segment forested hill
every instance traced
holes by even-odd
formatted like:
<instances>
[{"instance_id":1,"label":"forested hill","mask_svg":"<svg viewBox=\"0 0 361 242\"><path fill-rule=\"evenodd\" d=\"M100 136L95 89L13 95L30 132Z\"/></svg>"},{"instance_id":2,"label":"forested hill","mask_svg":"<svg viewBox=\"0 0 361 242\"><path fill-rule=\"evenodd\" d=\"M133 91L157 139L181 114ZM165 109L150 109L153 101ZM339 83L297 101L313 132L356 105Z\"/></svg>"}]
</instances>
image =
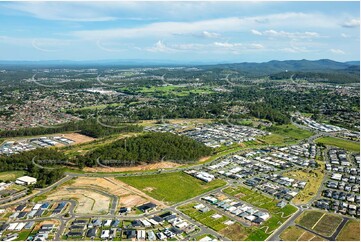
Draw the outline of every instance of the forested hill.
<instances>
[{"instance_id":1,"label":"forested hill","mask_svg":"<svg viewBox=\"0 0 361 242\"><path fill-rule=\"evenodd\" d=\"M153 163L161 161L171 161L180 163L184 163L197 160L212 153L212 149L188 137L177 135L170 133L149 133L144 135L116 141L108 145L103 146L88 153L84 156L78 157L78 162L82 163L87 166L95 166L98 158L102 164L110 166L125 166L136 165L142 163Z\"/></svg>"},{"instance_id":2,"label":"forested hill","mask_svg":"<svg viewBox=\"0 0 361 242\"><path fill-rule=\"evenodd\" d=\"M225 69L234 70L245 74L251 76L261 76L279 73L282 72L307 72L330 73L335 73L336 71L340 71L351 74L355 74L354 70L359 70L359 62L354 61L346 62L339 62L331 60L325 59L313 61L307 60L297 60L277 61L275 60L267 62L261 63L242 63L226 64L212 65L202 66L202 68L209 69L217 68L221 69Z\"/></svg>"}]
</instances>

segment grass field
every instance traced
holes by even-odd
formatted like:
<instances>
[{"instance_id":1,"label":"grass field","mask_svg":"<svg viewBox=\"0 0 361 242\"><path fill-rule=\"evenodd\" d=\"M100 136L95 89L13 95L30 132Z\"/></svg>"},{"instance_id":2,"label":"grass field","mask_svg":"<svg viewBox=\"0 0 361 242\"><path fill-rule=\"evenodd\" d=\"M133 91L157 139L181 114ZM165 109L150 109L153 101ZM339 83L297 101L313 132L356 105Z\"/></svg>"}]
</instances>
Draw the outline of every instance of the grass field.
<instances>
[{"instance_id":1,"label":"grass field","mask_svg":"<svg viewBox=\"0 0 361 242\"><path fill-rule=\"evenodd\" d=\"M342 218L339 216L329 214L325 214L321 220L315 225L314 226L313 230L317 232L322 235L327 236L331 236L335 231L338 226L342 221Z\"/></svg>"},{"instance_id":2,"label":"grass field","mask_svg":"<svg viewBox=\"0 0 361 242\"><path fill-rule=\"evenodd\" d=\"M307 240L314 241L320 241L324 240L324 239L309 232L295 226L291 226L281 233L280 238L284 241L309 241Z\"/></svg>"},{"instance_id":3,"label":"grass field","mask_svg":"<svg viewBox=\"0 0 361 242\"><path fill-rule=\"evenodd\" d=\"M224 189L223 191L228 194L237 197L241 200L245 201L259 208L265 209L270 213L271 217L266 221L262 224L261 228L253 228L250 232L246 240L255 240L259 241L264 240L268 237L270 233L276 229L292 214L297 211L297 208L291 205L287 205L282 208L277 207L278 200L268 197L262 194L244 187L240 186L238 187L232 187ZM268 229L265 228L268 227Z\"/></svg>"},{"instance_id":4,"label":"grass field","mask_svg":"<svg viewBox=\"0 0 361 242\"><path fill-rule=\"evenodd\" d=\"M359 152L360 150L360 143L356 142L349 141L337 138L331 137L322 137L320 138L315 140L316 142L317 143L327 145L334 146L351 151Z\"/></svg>"},{"instance_id":5,"label":"grass field","mask_svg":"<svg viewBox=\"0 0 361 242\"><path fill-rule=\"evenodd\" d=\"M266 129L268 131L274 133L272 134L277 134L284 137L285 138L285 142L289 142L296 141L300 140L305 139L313 135L313 133L307 130L302 129L297 127L296 126L291 124L286 124L288 125L274 125Z\"/></svg>"},{"instance_id":6,"label":"grass field","mask_svg":"<svg viewBox=\"0 0 361 242\"><path fill-rule=\"evenodd\" d=\"M302 226L307 228L312 229L312 228L315 224L323 215L325 213L318 211L305 211L298 219L297 217L296 223L297 223Z\"/></svg>"},{"instance_id":7,"label":"grass field","mask_svg":"<svg viewBox=\"0 0 361 242\"><path fill-rule=\"evenodd\" d=\"M15 178L17 178L24 175L26 173L23 171L7 171L5 172L0 172L0 180L5 181L12 181L17 179Z\"/></svg>"},{"instance_id":8,"label":"grass field","mask_svg":"<svg viewBox=\"0 0 361 242\"><path fill-rule=\"evenodd\" d=\"M283 175L300 180L304 181L308 181L304 189L299 192L292 201L296 205L308 203L317 193L318 190L321 184L324 177L324 165L322 165L318 168L314 169L309 169L297 170L284 173Z\"/></svg>"},{"instance_id":9,"label":"grass field","mask_svg":"<svg viewBox=\"0 0 361 242\"><path fill-rule=\"evenodd\" d=\"M347 222L347 223L341 231L336 239L338 241L360 241L360 221L356 220L351 220Z\"/></svg>"},{"instance_id":10,"label":"grass field","mask_svg":"<svg viewBox=\"0 0 361 242\"><path fill-rule=\"evenodd\" d=\"M223 223L228 220L229 220L227 217L223 216L221 218L215 219L211 217L217 212L213 210L203 213L194 208L193 207L198 204L196 203L190 203L177 208L179 209L179 210L195 220L205 225L218 232L219 231L227 227L228 226Z\"/></svg>"},{"instance_id":11,"label":"grass field","mask_svg":"<svg viewBox=\"0 0 361 242\"><path fill-rule=\"evenodd\" d=\"M169 173L153 175L138 176L128 177L122 177L118 179L144 192L149 195L158 200L167 202L171 203L175 203L186 200L216 188L224 186L226 182L222 180L215 180L211 182L207 183L203 182L200 180L192 177L182 172L175 172L173 173Z\"/></svg>"}]
</instances>

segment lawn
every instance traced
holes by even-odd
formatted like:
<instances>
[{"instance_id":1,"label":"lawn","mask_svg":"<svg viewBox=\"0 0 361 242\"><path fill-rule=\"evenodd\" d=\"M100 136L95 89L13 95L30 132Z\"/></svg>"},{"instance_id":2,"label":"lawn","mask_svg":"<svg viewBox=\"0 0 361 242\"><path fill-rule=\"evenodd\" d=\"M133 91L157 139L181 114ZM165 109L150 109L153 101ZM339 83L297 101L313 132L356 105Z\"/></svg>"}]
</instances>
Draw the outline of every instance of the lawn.
<instances>
[{"instance_id":1,"label":"lawn","mask_svg":"<svg viewBox=\"0 0 361 242\"><path fill-rule=\"evenodd\" d=\"M26 173L23 171L7 171L5 172L0 172L0 180L5 181L12 181L17 179L15 178L17 178L24 175Z\"/></svg>"},{"instance_id":2,"label":"lawn","mask_svg":"<svg viewBox=\"0 0 361 242\"><path fill-rule=\"evenodd\" d=\"M213 210L203 213L194 208L193 207L198 204L196 203L190 203L177 208L179 210L193 219L205 225L218 232L219 231L227 227L228 226L223 223L228 220L229 220L227 217L223 216L221 218L217 219L212 218L212 216L217 212Z\"/></svg>"},{"instance_id":3,"label":"lawn","mask_svg":"<svg viewBox=\"0 0 361 242\"><path fill-rule=\"evenodd\" d=\"M322 137L320 138L315 140L316 142L317 143L327 145L334 146L351 151L358 152L360 152L360 143L346 140L338 138L330 137Z\"/></svg>"},{"instance_id":4,"label":"lawn","mask_svg":"<svg viewBox=\"0 0 361 242\"><path fill-rule=\"evenodd\" d=\"M292 200L294 204L298 205L307 203L314 197L322 183L323 178L324 178L323 166L322 164L319 168L313 169L305 169L292 171L284 173L283 175L288 177L295 178L298 180L307 181L305 188L298 193L293 200Z\"/></svg>"},{"instance_id":5,"label":"lawn","mask_svg":"<svg viewBox=\"0 0 361 242\"><path fill-rule=\"evenodd\" d=\"M326 214L317 224L314 228L313 230L317 232L322 235L327 236L331 236L335 231L338 226L342 221L342 218L339 216L328 214Z\"/></svg>"},{"instance_id":6,"label":"lawn","mask_svg":"<svg viewBox=\"0 0 361 242\"><path fill-rule=\"evenodd\" d=\"M300 225L309 229L312 229L315 224L324 214L323 212L317 211L305 211L298 219L297 217L296 223L298 223Z\"/></svg>"},{"instance_id":7,"label":"lawn","mask_svg":"<svg viewBox=\"0 0 361 242\"><path fill-rule=\"evenodd\" d=\"M128 177L123 177L117 178L120 180L138 189L139 189L158 200L159 200L171 203L175 203L183 201L199 195L217 188L226 185L226 182L218 179L208 183L202 181L193 177L182 172L172 172L174 173L169 173L153 175L138 176Z\"/></svg>"},{"instance_id":8,"label":"lawn","mask_svg":"<svg viewBox=\"0 0 361 242\"><path fill-rule=\"evenodd\" d=\"M300 140L305 139L313 135L315 133L310 132L310 131L299 128L294 125L290 124L284 125L274 125L266 129L268 131L274 134L277 134L285 137L285 141L288 142L296 141Z\"/></svg>"},{"instance_id":9,"label":"lawn","mask_svg":"<svg viewBox=\"0 0 361 242\"><path fill-rule=\"evenodd\" d=\"M348 221L339 234L336 240L339 241L360 241L360 221L356 220L352 220Z\"/></svg>"},{"instance_id":10,"label":"lawn","mask_svg":"<svg viewBox=\"0 0 361 242\"><path fill-rule=\"evenodd\" d=\"M269 236L271 232L278 228L290 215L297 211L297 208L289 204L282 208L277 207L278 200L271 198L260 193L241 186L237 187L230 187L223 190L227 194L234 196L255 206L266 210L270 213L271 217L263 223L261 227L268 227L267 233L265 232L266 228L261 229L255 228L251 231L246 240L255 240L259 241L264 240Z\"/></svg>"}]
</instances>

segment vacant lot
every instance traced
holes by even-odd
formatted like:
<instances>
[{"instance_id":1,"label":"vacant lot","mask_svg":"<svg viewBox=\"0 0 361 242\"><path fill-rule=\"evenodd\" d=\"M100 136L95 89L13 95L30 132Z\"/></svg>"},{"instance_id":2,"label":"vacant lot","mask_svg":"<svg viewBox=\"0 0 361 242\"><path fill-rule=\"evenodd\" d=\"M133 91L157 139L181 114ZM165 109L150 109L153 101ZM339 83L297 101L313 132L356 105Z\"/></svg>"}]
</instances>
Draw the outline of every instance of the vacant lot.
<instances>
[{"instance_id":1,"label":"vacant lot","mask_svg":"<svg viewBox=\"0 0 361 242\"><path fill-rule=\"evenodd\" d=\"M170 203L175 203L186 200L193 197L214 189L225 185L227 183L222 180L215 180L211 182L207 183L200 180L192 177L182 172L175 172L173 173L169 173L153 175L138 176L117 178L120 180L142 191L158 200L163 201Z\"/></svg>"},{"instance_id":2,"label":"vacant lot","mask_svg":"<svg viewBox=\"0 0 361 242\"><path fill-rule=\"evenodd\" d=\"M320 168L314 169L309 169L297 170L284 173L283 175L293 178L295 178L298 180L307 181L306 187L297 194L293 200L292 200L294 204L298 205L307 203L316 195L319 188L322 183L323 177L324 179L323 165L321 165Z\"/></svg>"},{"instance_id":3,"label":"vacant lot","mask_svg":"<svg viewBox=\"0 0 361 242\"><path fill-rule=\"evenodd\" d=\"M276 134L284 137L285 138L284 142L290 142L305 139L313 135L313 133L307 130L302 129L297 127L296 126L291 124L286 124L288 125L274 125L266 129L268 131L274 134Z\"/></svg>"},{"instance_id":4,"label":"vacant lot","mask_svg":"<svg viewBox=\"0 0 361 242\"><path fill-rule=\"evenodd\" d=\"M360 221L356 220L351 220L347 222L347 223L341 231L337 238L337 241L360 241Z\"/></svg>"},{"instance_id":5,"label":"vacant lot","mask_svg":"<svg viewBox=\"0 0 361 242\"><path fill-rule=\"evenodd\" d=\"M280 236L280 238L284 241L320 241L324 240L324 239L309 232L295 226L289 226Z\"/></svg>"},{"instance_id":6,"label":"vacant lot","mask_svg":"<svg viewBox=\"0 0 361 242\"><path fill-rule=\"evenodd\" d=\"M321 220L315 225L314 226L313 230L317 232L322 235L327 236L331 236L335 231L338 226L342 221L342 219L340 216L328 214L325 214Z\"/></svg>"},{"instance_id":7,"label":"vacant lot","mask_svg":"<svg viewBox=\"0 0 361 242\"><path fill-rule=\"evenodd\" d=\"M181 211L195 220L211 228L216 231L220 231L228 226L223 223L228 220L229 220L227 217L223 216L217 219L212 218L212 216L216 214L216 211L213 210L203 213L194 208L193 207L198 203L190 203L177 208Z\"/></svg>"},{"instance_id":8,"label":"vacant lot","mask_svg":"<svg viewBox=\"0 0 361 242\"><path fill-rule=\"evenodd\" d=\"M220 231L219 232L219 233L233 241L244 241L247 237L249 233L246 228L239 224L240 223L236 223L232 225L230 225Z\"/></svg>"},{"instance_id":9,"label":"vacant lot","mask_svg":"<svg viewBox=\"0 0 361 242\"><path fill-rule=\"evenodd\" d=\"M172 162L162 161L164 162L159 162L152 164L147 164L129 167L87 167L83 168L83 171L88 172L117 172L136 171L145 171L161 169L175 168L176 167L181 166L181 164Z\"/></svg>"},{"instance_id":10,"label":"vacant lot","mask_svg":"<svg viewBox=\"0 0 361 242\"><path fill-rule=\"evenodd\" d=\"M323 215L324 217L324 213L319 211L306 211L296 220L296 224L297 223L302 226L311 229L313 229L313 226L320 220Z\"/></svg>"},{"instance_id":11,"label":"vacant lot","mask_svg":"<svg viewBox=\"0 0 361 242\"><path fill-rule=\"evenodd\" d=\"M0 172L0 180L5 181L13 181L17 179L15 178L17 178L24 175L26 173L23 171L8 171L6 172Z\"/></svg>"},{"instance_id":12,"label":"vacant lot","mask_svg":"<svg viewBox=\"0 0 361 242\"><path fill-rule=\"evenodd\" d=\"M316 143L318 143L326 145L334 146L345 149L350 151L359 152L360 150L360 144L357 142L347 141L347 140L331 137L321 137L323 138L316 139Z\"/></svg>"},{"instance_id":13,"label":"vacant lot","mask_svg":"<svg viewBox=\"0 0 361 242\"><path fill-rule=\"evenodd\" d=\"M75 141L75 144L79 144L94 141L92 140L96 140L94 138L84 135L77 133L65 133L67 134L62 134L61 136L71 140Z\"/></svg>"},{"instance_id":14,"label":"vacant lot","mask_svg":"<svg viewBox=\"0 0 361 242\"><path fill-rule=\"evenodd\" d=\"M68 199L73 199L77 200L79 204L77 207L76 212L81 213L88 213L103 214L108 211L113 195L117 196L119 201L117 205L118 207L122 206L131 207L137 206L145 203L151 201L159 206L164 206L159 202L146 194L114 178L86 177L80 177L76 179L64 184L54 191L47 195L47 199L60 200L63 198Z\"/></svg>"},{"instance_id":15,"label":"vacant lot","mask_svg":"<svg viewBox=\"0 0 361 242\"><path fill-rule=\"evenodd\" d=\"M266 196L260 193L241 186L237 187L232 187L224 189L223 191L228 194L234 196L255 206L263 209L268 211L271 216L268 220L264 222L260 228L256 227L252 227L252 229L248 235L247 240L258 240L256 241L264 240L276 229L292 214L298 210L292 205L287 205L282 208L276 207L278 201L272 198Z\"/></svg>"}]
</instances>

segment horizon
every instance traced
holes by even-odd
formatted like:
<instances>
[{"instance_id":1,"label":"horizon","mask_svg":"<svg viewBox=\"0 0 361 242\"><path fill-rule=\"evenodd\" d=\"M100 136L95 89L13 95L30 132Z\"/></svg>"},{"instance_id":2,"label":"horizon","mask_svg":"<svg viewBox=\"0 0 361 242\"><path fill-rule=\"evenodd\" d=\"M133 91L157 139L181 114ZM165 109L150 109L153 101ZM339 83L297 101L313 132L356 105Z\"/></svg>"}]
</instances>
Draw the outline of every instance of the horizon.
<instances>
[{"instance_id":1,"label":"horizon","mask_svg":"<svg viewBox=\"0 0 361 242\"><path fill-rule=\"evenodd\" d=\"M183 63L241 63L246 62L259 63L274 60L310 60L329 59L340 62L360 60L360 26L359 2L119 2L0 2L0 19L6 23L0 36L1 61L74 61L78 62L116 60L168 61Z\"/></svg>"}]
</instances>

